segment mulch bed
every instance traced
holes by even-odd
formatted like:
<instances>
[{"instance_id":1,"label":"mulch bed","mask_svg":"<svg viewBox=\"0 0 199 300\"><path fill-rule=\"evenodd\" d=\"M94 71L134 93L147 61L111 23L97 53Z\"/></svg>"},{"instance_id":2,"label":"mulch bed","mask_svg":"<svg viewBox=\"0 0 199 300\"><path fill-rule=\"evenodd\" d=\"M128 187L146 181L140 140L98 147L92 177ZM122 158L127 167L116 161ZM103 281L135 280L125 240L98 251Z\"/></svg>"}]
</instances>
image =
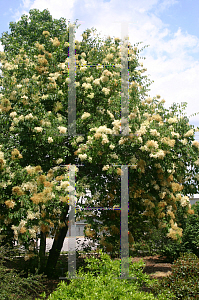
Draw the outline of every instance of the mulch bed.
<instances>
[{"instance_id":1,"label":"mulch bed","mask_svg":"<svg viewBox=\"0 0 199 300\"><path fill-rule=\"evenodd\" d=\"M166 257L160 258L159 254L155 256L136 257L135 256L132 260L132 262L135 262L141 260L139 259L143 259L146 264L145 268L144 268L143 272L149 275L150 275L151 278L156 278L160 279L171 274L171 263L167 263L166 261Z\"/></svg>"}]
</instances>

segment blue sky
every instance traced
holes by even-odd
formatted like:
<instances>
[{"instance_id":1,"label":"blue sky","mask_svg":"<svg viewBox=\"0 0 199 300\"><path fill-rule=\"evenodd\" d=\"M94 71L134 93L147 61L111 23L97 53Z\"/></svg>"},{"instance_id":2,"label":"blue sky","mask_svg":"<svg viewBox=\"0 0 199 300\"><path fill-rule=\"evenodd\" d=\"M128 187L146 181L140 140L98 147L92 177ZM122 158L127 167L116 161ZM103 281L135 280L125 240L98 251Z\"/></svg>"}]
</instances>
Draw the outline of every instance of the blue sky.
<instances>
[{"instance_id":1,"label":"blue sky","mask_svg":"<svg viewBox=\"0 0 199 300\"><path fill-rule=\"evenodd\" d=\"M189 117L192 114L199 112L199 7L199 0L123 0L32 0L10 0L6 1L0 1L0 34L4 31L9 31L9 22L15 22L19 20L22 14L28 14L30 9L35 8L42 10L48 8L52 16L57 19L63 17L73 22L77 19L81 25L77 31L76 38L81 41L81 35L84 30L88 28L95 27L103 36L108 35L116 37L121 37L121 22L125 21L129 22L129 40L132 44L143 41L139 49L145 45L151 45L139 54L142 57L146 56L146 60L140 59L148 70L144 75L148 75L150 79L155 81L150 88L149 96L153 97L160 93L162 99L166 100L165 106L168 108L173 102L187 102L187 107L186 112L192 125L199 127L199 114L193 117ZM199 140L199 131L196 135L196 139ZM4 49L0 44L0 50Z\"/></svg>"}]
</instances>

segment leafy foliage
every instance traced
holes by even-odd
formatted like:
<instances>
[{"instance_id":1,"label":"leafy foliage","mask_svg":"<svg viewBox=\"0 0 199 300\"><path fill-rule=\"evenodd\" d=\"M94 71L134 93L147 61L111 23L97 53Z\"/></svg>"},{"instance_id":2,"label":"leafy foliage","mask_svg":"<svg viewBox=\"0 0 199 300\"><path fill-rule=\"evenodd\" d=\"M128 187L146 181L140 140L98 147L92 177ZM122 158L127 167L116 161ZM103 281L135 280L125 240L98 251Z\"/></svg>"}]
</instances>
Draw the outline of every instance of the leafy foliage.
<instances>
[{"instance_id":1,"label":"leafy foliage","mask_svg":"<svg viewBox=\"0 0 199 300\"><path fill-rule=\"evenodd\" d=\"M0 298L3 300L21 299L25 299L27 300L32 299L31 295L35 292L35 295L39 295L38 290L38 288L43 288L42 281L43 276L38 274L25 276L24 272L20 272L20 273L13 269L10 269L5 266L7 261L12 260L15 253L10 249L8 245L7 245L3 247L1 245L0 250Z\"/></svg>"},{"instance_id":2,"label":"leafy foliage","mask_svg":"<svg viewBox=\"0 0 199 300\"><path fill-rule=\"evenodd\" d=\"M30 259L38 255L39 269L49 274L53 272L61 250L68 229L69 213L69 199L74 204L77 196L77 218L86 218L89 227L85 229L85 235L100 242L100 248L113 254L119 252L120 242L120 224L121 182L122 170L115 165L130 165L129 172L129 242L131 248L140 234L150 229L144 221L151 220L152 225L165 229L165 235L180 241L182 237L181 220L174 220L179 205L183 215L193 214L186 195L196 193L198 189L198 180L197 173L199 169L198 155L199 151L199 143L194 140L194 130L188 122L188 118L182 115L185 106L174 104L169 110L164 107L164 99L160 100L160 96L149 98L147 93L150 82L142 73L146 71L138 61L138 48L128 43L129 91L129 135L120 137L119 132L124 120L120 117L121 103L120 99L122 84L121 78L122 52L124 42L117 38L106 37L101 39L94 28L84 31L82 42L75 40L76 78L76 136L69 136L67 126L71 108L67 97L71 89L68 66L70 58L68 54L73 46L69 44L69 30L77 28L76 24L66 25L66 19L54 20L48 10L40 11L35 9L30 11L30 17L23 15L19 22L10 24L11 33L2 33L1 43L6 47L0 54L2 66L0 101L0 127L4 129L0 133L0 171L2 192L0 196L1 213L0 217L1 239L4 243L9 241L11 246L16 241L25 248L24 259ZM69 164L75 165L82 162L84 166L76 170L76 191L69 178ZM46 240L49 235L55 239L46 264ZM87 188L92 192L92 198L83 203ZM38 254L34 241L39 238L41 242ZM69 192L75 193L69 198Z\"/></svg>"},{"instance_id":3,"label":"leafy foliage","mask_svg":"<svg viewBox=\"0 0 199 300\"><path fill-rule=\"evenodd\" d=\"M128 276L137 277L136 281L125 279L116 279L120 276L119 265L120 262L116 260L112 262L108 255L101 252L101 256L100 259L90 257L92 258L87 259L87 265L88 271L84 272L80 270L77 276L81 277L83 278L71 279L71 281L68 285L64 282L60 283L58 288L50 295L49 300L56 300L65 298L68 299L122 299L131 299L135 300L142 299L150 300L155 299L171 299L169 298L165 298L164 293L163 293L156 298L151 294L144 293L139 291L139 288L144 280L147 284L150 281L147 275L142 273L143 268L145 264L143 262L133 263L135 264L130 263L130 272Z\"/></svg>"},{"instance_id":4,"label":"leafy foliage","mask_svg":"<svg viewBox=\"0 0 199 300\"><path fill-rule=\"evenodd\" d=\"M174 299L182 300L193 299L199 299L199 280L198 282L199 274L199 259L195 254L191 253L184 253L186 254L181 254L179 258L173 263L172 268L172 274L167 277L162 279L159 283L155 283L153 286L153 292L159 293L160 291L165 290L173 293L175 297Z\"/></svg>"}]
</instances>

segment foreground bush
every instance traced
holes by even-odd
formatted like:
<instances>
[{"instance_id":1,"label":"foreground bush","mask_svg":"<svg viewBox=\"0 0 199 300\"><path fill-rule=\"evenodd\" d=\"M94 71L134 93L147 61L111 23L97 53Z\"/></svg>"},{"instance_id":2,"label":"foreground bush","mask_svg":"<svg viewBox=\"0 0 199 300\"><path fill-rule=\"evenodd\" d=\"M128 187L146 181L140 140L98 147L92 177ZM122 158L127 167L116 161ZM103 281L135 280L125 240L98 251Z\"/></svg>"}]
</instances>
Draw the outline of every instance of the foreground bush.
<instances>
[{"instance_id":1,"label":"foreground bush","mask_svg":"<svg viewBox=\"0 0 199 300\"><path fill-rule=\"evenodd\" d=\"M5 262L9 260L12 260L12 254L6 246L3 247L0 247L0 299L3 300L9 300L18 299L29 300L34 299L30 296L34 294L35 294L35 296L39 294L37 291L42 288L43 288L42 281L42 275L34 275L24 276L24 272L18 272L14 269L10 269L5 266Z\"/></svg>"},{"instance_id":2,"label":"foreground bush","mask_svg":"<svg viewBox=\"0 0 199 300\"><path fill-rule=\"evenodd\" d=\"M148 300L157 299L164 300L173 298L166 297L163 293L156 298L150 293L141 292L140 289L145 281L146 286L149 284L150 280L148 275L142 273L144 266L143 261L129 264L129 277L137 277L137 280L119 279L116 278L120 276L120 260L111 260L109 256L101 252L101 256L100 259L93 258L87 258L86 260L88 264L87 267L88 271L84 272L82 268L78 271L77 277L85 277L82 279L72 279L69 284L63 281L59 284L58 289L53 292L48 299L50 300L79 299L121 299L125 300L129 299L134 300L144 299Z\"/></svg>"},{"instance_id":3,"label":"foreground bush","mask_svg":"<svg viewBox=\"0 0 199 300\"><path fill-rule=\"evenodd\" d=\"M191 253L184 253L176 260L172 266L172 273L168 277L164 278L159 282L157 282L152 286L152 290L154 293L158 293L164 290L168 290L168 291L173 293L175 298L174 299L182 300L191 299L199 299L199 259L195 254Z\"/></svg>"}]
</instances>

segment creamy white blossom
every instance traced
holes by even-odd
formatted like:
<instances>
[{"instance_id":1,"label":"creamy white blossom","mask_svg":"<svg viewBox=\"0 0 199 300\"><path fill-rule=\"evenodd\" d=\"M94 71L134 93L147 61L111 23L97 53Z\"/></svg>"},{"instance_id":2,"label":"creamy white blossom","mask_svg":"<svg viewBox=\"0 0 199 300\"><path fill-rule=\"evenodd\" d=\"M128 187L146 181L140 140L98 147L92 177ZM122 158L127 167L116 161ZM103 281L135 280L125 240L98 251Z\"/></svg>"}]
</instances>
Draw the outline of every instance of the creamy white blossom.
<instances>
[{"instance_id":1,"label":"creamy white blossom","mask_svg":"<svg viewBox=\"0 0 199 300\"><path fill-rule=\"evenodd\" d=\"M62 160L64 159L60 158L56 160L56 164L60 164L64 161Z\"/></svg>"},{"instance_id":2,"label":"creamy white blossom","mask_svg":"<svg viewBox=\"0 0 199 300\"><path fill-rule=\"evenodd\" d=\"M87 96L87 97L91 99L95 98L94 97L94 93L92 93Z\"/></svg>"},{"instance_id":3,"label":"creamy white blossom","mask_svg":"<svg viewBox=\"0 0 199 300\"><path fill-rule=\"evenodd\" d=\"M192 129L190 130L186 133L185 132L184 137L189 137L194 135L194 130Z\"/></svg>"},{"instance_id":4,"label":"creamy white blossom","mask_svg":"<svg viewBox=\"0 0 199 300\"><path fill-rule=\"evenodd\" d=\"M83 86L86 90L91 89L92 89L92 85L89 83L85 83L85 81L82 85L82 88Z\"/></svg>"},{"instance_id":5,"label":"creamy white blossom","mask_svg":"<svg viewBox=\"0 0 199 300\"><path fill-rule=\"evenodd\" d=\"M52 137L48 137L48 143L52 143L53 141Z\"/></svg>"},{"instance_id":6,"label":"creamy white blossom","mask_svg":"<svg viewBox=\"0 0 199 300\"><path fill-rule=\"evenodd\" d=\"M16 112L11 112L10 115L13 119L17 114Z\"/></svg>"},{"instance_id":7,"label":"creamy white blossom","mask_svg":"<svg viewBox=\"0 0 199 300\"><path fill-rule=\"evenodd\" d=\"M109 165L105 165L102 169L102 171L105 171L109 169Z\"/></svg>"},{"instance_id":8,"label":"creamy white blossom","mask_svg":"<svg viewBox=\"0 0 199 300\"><path fill-rule=\"evenodd\" d=\"M110 147L109 148L112 150L116 147L112 144L108 146Z\"/></svg>"},{"instance_id":9,"label":"creamy white blossom","mask_svg":"<svg viewBox=\"0 0 199 300\"><path fill-rule=\"evenodd\" d=\"M36 130L38 132L42 132L43 130L43 128L41 127L35 127L34 130Z\"/></svg>"},{"instance_id":10,"label":"creamy white blossom","mask_svg":"<svg viewBox=\"0 0 199 300\"><path fill-rule=\"evenodd\" d=\"M60 133L61 133L65 134L67 130L67 128L62 126L58 126L60 127L56 127L59 129Z\"/></svg>"},{"instance_id":11,"label":"creamy white blossom","mask_svg":"<svg viewBox=\"0 0 199 300\"><path fill-rule=\"evenodd\" d=\"M24 119L28 120L33 118L33 117L32 113L30 113L24 117L26 118Z\"/></svg>"},{"instance_id":12,"label":"creamy white blossom","mask_svg":"<svg viewBox=\"0 0 199 300\"><path fill-rule=\"evenodd\" d=\"M79 160L85 160L87 158L87 154L80 154L77 156L81 159Z\"/></svg>"},{"instance_id":13,"label":"creamy white blossom","mask_svg":"<svg viewBox=\"0 0 199 300\"><path fill-rule=\"evenodd\" d=\"M150 134L153 136L160 136L160 133L155 129L150 129Z\"/></svg>"},{"instance_id":14,"label":"creamy white blossom","mask_svg":"<svg viewBox=\"0 0 199 300\"><path fill-rule=\"evenodd\" d=\"M181 201L181 206L183 207L187 206L190 202L189 197L187 196L183 196L185 197L182 197L180 201Z\"/></svg>"},{"instance_id":15,"label":"creamy white blossom","mask_svg":"<svg viewBox=\"0 0 199 300\"><path fill-rule=\"evenodd\" d=\"M99 79L96 79L92 82L96 85L100 85L100 77Z\"/></svg>"},{"instance_id":16,"label":"creamy white blossom","mask_svg":"<svg viewBox=\"0 0 199 300\"><path fill-rule=\"evenodd\" d=\"M172 117L174 118L169 118L168 121L169 124L175 123L179 122L178 121L177 117Z\"/></svg>"},{"instance_id":17,"label":"creamy white blossom","mask_svg":"<svg viewBox=\"0 0 199 300\"><path fill-rule=\"evenodd\" d=\"M81 117L82 121L83 120L87 118L90 117L90 113L86 112L85 111Z\"/></svg>"},{"instance_id":18,"label":"creamy white blossom","mask_svg":"<svg viewBox=\"0 0 199 300\"><path fill-rule=\"evenodd\" d=\"M108 95L110 91L110 89L104 87L103 86L102 91L105 95Z\"/></svg>"}]
</instances>

